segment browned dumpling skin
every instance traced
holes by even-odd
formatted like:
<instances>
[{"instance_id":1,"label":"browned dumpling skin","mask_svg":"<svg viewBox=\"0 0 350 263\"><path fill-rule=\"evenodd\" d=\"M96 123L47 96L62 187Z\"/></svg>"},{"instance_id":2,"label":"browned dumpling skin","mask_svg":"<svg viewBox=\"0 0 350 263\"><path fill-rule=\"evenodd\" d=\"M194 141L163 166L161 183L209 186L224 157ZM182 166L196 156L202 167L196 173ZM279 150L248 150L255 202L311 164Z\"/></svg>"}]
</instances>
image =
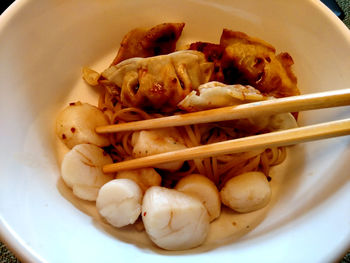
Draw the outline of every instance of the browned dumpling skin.
<instances>
[{"instance_id":1,"label":"browned dumpling skin","mask_svg":"<svg viewBox=\"0 0 350 263\"><path fill-rule=\"evenodd\" d=\"M225 49L221 62L222 69L225 77L225 82L235 82L248 84L256 88L265 94L276 97L284 97L288 96L299 95L300 93L297 87L297 79L290 68L294 63L292 57L287 53L281 53L276 56L275 48L268 43L260 39L251 37L243 33L224 29L220 39L220 43Z\"/></svg>"},{"instance_id":2,"label":"browned dumpling skin","mask_svg":"<svg viewBox=\"0 0 350 263\"><path fill-rule=\"evenodd\" d=\"M122 104L129 107L148 108L158 109L164 112L170 112L177 109L177 104L188 94L202 84L208 82L212 73L213 67L212 63L206 61L205 57L201 52L189 50L183 50L164 55L145 58L130 58L110 67L103 72L101 75L115 85L116 89L120 89L121 99Z\"/></svg>"},{"instance_id":3,"label":"browned dumpling skin","mask_svg":"<svg viewBox=\"0 0 350 263\"><path fill-rule=\"evenodd\" d=\"M203 42L196 42L191 44L189 49L199 51L205 54L206 59L214 63L214 69L210 80L222 82L228 84L237 84L250 85L266 95L277 97L284 97L288 96L299 95L300 93L297 87L297 80L290 67L294 64L292 57L287 53L281 53L276 56L274 47L265 41L246 35L245 33L224 29L220 40L220 44L216 44Z\"/></svg>"},{"instance_id":4,"label":"browned dumpling skin","mask_svg":"<svg viewBox=\"0 0 350 263\"><path fill-rule=\"evenodd\" d=\"M214 66L213 72L211 77L210 80L212 81L216 81L223 82L225 81L221 65L221 61L225 48L219 44L215 44L206 42L196 42L191 44L189 49L192 50L196 50L202 52L205 56L208 62L213 62Z\"/></svg>"},{"instance_id":5,"label":"browned dumpling skin","mask_svg":"<svg viewBox=\"0 0 350 263\"><path fill-rule=\"evenodd\" d=\"M149 57L158 55L167 54L175 51L176 47L176 43L182 32L185 23L164 23L155 26L150 29L138 28L134 29L124 36L119 50L117 55L113 61L111 65L115 65L124 60L129 58L136 57Z\"/></svg>"}]
</instances>

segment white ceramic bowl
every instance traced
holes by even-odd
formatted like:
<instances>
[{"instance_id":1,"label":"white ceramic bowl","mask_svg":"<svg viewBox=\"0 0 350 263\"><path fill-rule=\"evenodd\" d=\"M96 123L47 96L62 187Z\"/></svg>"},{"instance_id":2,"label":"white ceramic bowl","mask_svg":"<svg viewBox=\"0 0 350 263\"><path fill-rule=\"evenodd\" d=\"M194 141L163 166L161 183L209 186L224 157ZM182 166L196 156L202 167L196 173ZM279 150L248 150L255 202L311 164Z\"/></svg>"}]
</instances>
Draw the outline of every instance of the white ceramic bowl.
<instances>
[{"instance_id":1,"label":"white ceramic bowl","mask_svg":"<svg viewBox=\"0 0 350 263\"><path fill-rule=\"evenodd\" d=\"M0 226L1 237L21 260L37 262L178 262L217 262L323 262L337 260L350 245L350 182L349 178L350 138L344 137L295 146L290 149L288 161L273 171L274 181L283 185L276 188L273 201L266 210L251 222L244 218L236 219L246 223L250 228L247 234L239 238L240 234L227 236L221 234L230 231L231 222L216 225L210 235L211 241L200 249L184 252L170 253L155 249L144 236L129 229L115 230L101 223L94 212L92 204L75 199L59 178L59 163L61 157L53 130L55 115L67 101L79 99L96 104L96 93L81 80L81 67L87 65L99 70L105 69L115 54L123 35L131 29L141 26L152 26L162 22L187 22L180 43L198 40L218 42L223 27L245 32L268 41L280 51L288 51L295 60L294 69L298 77L298 84L302 94L350 87L350 32L321 2L314 0L281 1L277 0L190 0L172 1L168 0L136 1L109 0L41 1L22 0L14 3L0 18ZM300 124L304 125L350 117L349 107L308 112L300 114Z\"/></svg>"}]
</instances>

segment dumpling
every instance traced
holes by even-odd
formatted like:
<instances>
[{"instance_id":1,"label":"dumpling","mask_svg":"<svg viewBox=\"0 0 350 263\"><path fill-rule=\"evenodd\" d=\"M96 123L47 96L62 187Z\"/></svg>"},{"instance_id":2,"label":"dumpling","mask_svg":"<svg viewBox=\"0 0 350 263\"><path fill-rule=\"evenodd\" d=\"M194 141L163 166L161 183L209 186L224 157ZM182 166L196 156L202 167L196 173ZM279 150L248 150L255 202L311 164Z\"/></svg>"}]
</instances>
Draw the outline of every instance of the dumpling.
<instances>
[{"instance_id":1,"label":"dumpling","mask_svg":"<svg viewBox=\"0 0 350 263\"><path fill-rule=\"evenodd\" d=\"M182 32L185 23L165 23L154 26L150 30L142 28L137 28L131 31L125 35L121 43L121 45L117 55L111 65L115 65L124 60L129 58L136 57L149 57L158 55L167 54L175 51L176 43Z\"/></svg>"},{"instance_id":2,"label":"dumpling","mask_svg":"<svg viewBox=\"0 0 350 263\"><path fill-rule=\"evenodd\" d=\"M178 107L189 112L204 110L221 107L236 105L249 102L265 100L267 98L261 94L258 90L250 86L244 86L239 84L233 85L227 85L216 81L212 81L199 86L197 91L193 91L182 100L178 105Z\"/></svg>"},{"instance_id":3,"label":"dumpling","mask_svg":"<svg viewBox=\"0 0 350 263\"><path fill-rule=\"evenodd\" d=\"M206 61L205 57L201 52L189 50L184 50L164 55L147 58L130 58L114 66L110 67L103 72L102 76L112 82L121 89L121 102L126 106L143 108L148 107L166 112L174 110L179 102L188 94L202 84L208 82L213 69L213 64Z\"/></svg>"},{"instance_id":4,"label":"dumpling","mask_svg":"<svg viewBox=\"0 0 350 263\"><path fill-rule=\"evenodd\" d=\"M288 96L299 95L300 93L297 87L297 79L290 68L294 63L292 57L287 53L281 53L276 56L274 47L268 43L260 39L251 37L243 33L224 29L219 44L225 48L221 66L224 73L226 82L231 83L233 78L240 83L249 84L265 94L276 97L284 97Z\"/></svg>"},{"instance_id":5,"label":"dumpling","mask_svg":"<svg viewBox=\"0 0 350 263\"><path fill-rule=\"evenodd\" d=\"M199 86L197 91L193 91L184 98L178 105L178 107L189 112L205 110L222 107L237 105L256 101L260 101L270 99L274 99L274 97L268 97L263 95L256 89L250 86L246 86L238 84L234 85L228 85L218 82L212 81ZM291 113L281 113L279 114L258 116L245 119L234 120L233 123L242 130L258 132L261 131L274 131L294 128L298 127L296 120Z\"/></svg>"},{"instance_id":6,"label":"dumpling","mask_svg":"<svg viewBox=\"0 0 350 263\"><path fill-rule=\"evenodd\" d=\"M207 61L214 63L214 69L210 81L219 81L228 84L240 84L253 86L265 95L277 97L282 97L299 95L300 93L297 87L297 79L293 73L291 68L294 62L291 56L287 53L281 53L277 55L274 47L270 44L260 39L248 36L247 34L241 32L224 29L220 39L220 44L215 44L203 42L195 42L190 45L190 49L199 51L204 53Z\"/></svg>"}]
</instances>

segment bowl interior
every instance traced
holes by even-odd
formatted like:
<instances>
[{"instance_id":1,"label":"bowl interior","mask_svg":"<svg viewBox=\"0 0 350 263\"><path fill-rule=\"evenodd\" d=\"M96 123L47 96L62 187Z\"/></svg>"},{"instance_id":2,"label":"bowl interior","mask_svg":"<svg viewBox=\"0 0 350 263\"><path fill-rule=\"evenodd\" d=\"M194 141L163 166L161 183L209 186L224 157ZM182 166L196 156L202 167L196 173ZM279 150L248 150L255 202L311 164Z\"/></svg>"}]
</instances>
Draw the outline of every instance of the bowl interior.
<instances>
[{"instance_id":1,"label":"bowl interior","mask_svg":"<svg viewBox=\"0 0 350 263\"><path fill-rule=\"evenodd\" d=\"M293 146L289 149L287 162L273 170L273 200L267 208L247 215L229 213L221 220L214 222L207 242L200 248L184 252L165 252L154 247L144 234L131 228L113 229L101 221L92 203L80 201L74 197L59 177L59 165L65 150L56 139L53 127L57 113L67 102L79 100L96 104L98 91L87 86L81 78L81 66L89 66L99 71L106 68L115 55L123 36L131 29L142 26L148 27L164 22L185 22L186 26L180 40L179 45L201 40L217 43L223 28L233 29L263 39L275 46L278 52L287 51L295 61L294 70L298 78L298 86L302 93L309 93L350 87L350 60L345 58L350 57L350 35L346 28L318 1L275 1L271 0L223 1L190 0L176 1L111 1L79 0L75 1L18 1L3 15L0 25L0 90L1 150L0 167L2 182L0 186L0 232L21 258L44 259L50 262L77 261L91 262L101 258L106 262L114 259L127 260L130 256L159 261L181 259L186 261L203 260L209 255L223 258L230 254L239 259L253 259L269 255L269 246L278 246L282 252L275 255L276 259L283 257L283 251L294 249L306 258L315 259L315 254L322 248L322 255L330 258L343 249L350 229L339 217L350 215L343 208L350 199L348 174L350 153L349 146L350 140L346 137ZM304 125L349 117L349 108L340 108L300 113L300 124ZM328 219L337 222L326 230L322 227ZM314 237L323 228L322 239ZM335 243L329 246L328 238L335 238ZM300 253L307 248L308 254ZM178 257L163 257L170 254ZM254 256L248 252L254 249Z\"/></svg>"}]
</instances>

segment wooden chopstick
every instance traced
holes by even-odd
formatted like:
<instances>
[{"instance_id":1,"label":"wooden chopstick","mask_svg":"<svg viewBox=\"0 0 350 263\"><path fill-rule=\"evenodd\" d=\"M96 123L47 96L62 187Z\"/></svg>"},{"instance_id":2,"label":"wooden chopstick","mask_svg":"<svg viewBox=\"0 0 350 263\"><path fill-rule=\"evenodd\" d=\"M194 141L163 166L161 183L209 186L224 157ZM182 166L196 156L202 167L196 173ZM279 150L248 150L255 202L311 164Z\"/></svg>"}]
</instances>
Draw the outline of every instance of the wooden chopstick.
<instances>
[{"instance_id":1,"label":"wooden chopstick","mask_svg":"<svg viewBox=\"0 0 350 263\"><path fill-rule=\"evenodd\" d=\"M139 121L119 124L96 127L96 133L110 133L134 130L132 131L140 130L161 128L187 125L194 124L215 122L254 117L265 115L271 115L286 112L296 112L317 109L350 105L350 89L343 89L331 91L295 96L282 98L249 103L240 105L225 107L185 114Z\"/></svg>"},{"instance_id":2,"label":"wooden chopstick","mask_svg":"<svg viewBox=\"0 0 350 263\"><path fill-rule=\"evenodd\" d=\"M110 173L125 170L129 170L148 167L163 163L174 161L183 161L198 158L203 158L222 155L232 153L244 152L263 148L285 146L306 142L340 136L350 135L350 119L343 120L336 121L297 128L241 138L207 145L199 146L191 148L144 157L116 163L104 166L102 170L106 173Z\"/></svg>"}]
</instances>

